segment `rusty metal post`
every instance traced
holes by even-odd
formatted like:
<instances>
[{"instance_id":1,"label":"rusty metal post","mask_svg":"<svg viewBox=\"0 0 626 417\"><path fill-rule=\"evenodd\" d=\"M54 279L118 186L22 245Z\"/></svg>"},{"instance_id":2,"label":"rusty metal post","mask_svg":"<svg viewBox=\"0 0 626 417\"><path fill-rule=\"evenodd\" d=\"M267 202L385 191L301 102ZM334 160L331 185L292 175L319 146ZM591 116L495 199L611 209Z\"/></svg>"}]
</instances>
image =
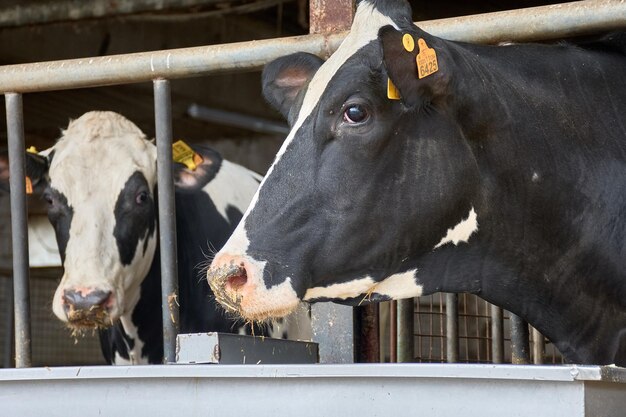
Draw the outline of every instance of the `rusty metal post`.
<instances>
[{"instance_id":1,"label":"rusty metal post","mask_svg":"<svg viewBox=\"0 0 626 417\"><path fill-rule=\"evenodd\" d=\"M503 325L503 312L501 308L492 304L490 305L491 327L491 336L492 358L492 363L499 364L504 362L504 348Z\"/></svg>"},{"instance_id":2,"label":"rusty metal post","mask_svg":"<svg viewBox=\"0 0 626 417\"><path fill-rule=\"evenodd\" d=\"M7 130L9 155L11 222L13 257L13 277L15 320L15 363L18 368L31 367L31 353L30 300L28 234L27 221L26 183L25 164L25 149L22 94L9 93L5 95L6 105Z\"/></svg>"},{"instance_id":3,"label":"rusty metal post","mask_svg":"<svg viewBox=\"0 0 626 417\"><path fill-rule=\"evenodd\" d=\"M412 298L398 300L397 305L397 362L414 362L414 299Z\"/></svg>"},{"instance_id":4,"label":"rusty metal post","mask_svg":"<svg viewBox=\"0 0 626 417\"><path fill-rule=\"evenodd\" d=\"M380 361L379 315L378 304L375 303L355 308L356 330L357 339L356 354L358 363L376 363Z\"/></svg>"},{"instance_id":5,"label":"rusty metal post","mask_svg":"<svg viewBox=\"0 0 626 417\"><path fill-rule=\"evenodd\" d=\"M310 0L309 19L309 23L310 33L314 34L319 33L328 33L349 30L353 19L355 3L354 0Z\"/></svg>"},{"instance_id":6,"label":"rusty metal post","mask_svg":"<svg viewBox=\"0 0 626 417\"><path fill-rule=\"evenodd\" d=\"M528 323L520 317L512 313L510 314L511 332L511 342L512 364L530 364L529 334Z\"/></svg>"},{"instance_id":7,"label":"rusty metal post","mask_svg":"<svg viewBox=\"0 0 626 417\"><path fill-rule=\"evenodd\" d=\"M168 80L154 80L154 92L157 156L158 196L159 236L161 267L162 316L164 345L164 363L174 363L176 359L175 346L179 325L177 258L176 218L172 158L172 134L170 85Z\"/></svg>"},{"instance_id":8,"label":"rusty metal post","mask_svg":"<svg viewBox=\"0 0 626 417\"><path fill-rule=\"evenodd\" d=\"M539 365L544 364L545 346L545 339L543 335L538 330L533 327L532 329L533 347L533 363Z\"/></svg>"},{"instance_id":9,"label":"rusty metal post","mask_svg":"<svg viewBox=\"0 0 626 417\"><path fill-rule=\"evenodd\" d=\"M389 335L390 357L390 362L397 362L397 301L393 300L389 302L389 324L390 328Z\"/></svg>"},{"instance_id":10,"label":"rusty metal post","mask_svg":"<svg viewBox=\"0 0 626 417\"><path fill-rule=\"evenodd\" d=\"M447 362L452 363L456 363L459 359L459 342L458 319L458 295L451 293L445 293L446 307L446 348Z\"/></svg>"}]
</instances>

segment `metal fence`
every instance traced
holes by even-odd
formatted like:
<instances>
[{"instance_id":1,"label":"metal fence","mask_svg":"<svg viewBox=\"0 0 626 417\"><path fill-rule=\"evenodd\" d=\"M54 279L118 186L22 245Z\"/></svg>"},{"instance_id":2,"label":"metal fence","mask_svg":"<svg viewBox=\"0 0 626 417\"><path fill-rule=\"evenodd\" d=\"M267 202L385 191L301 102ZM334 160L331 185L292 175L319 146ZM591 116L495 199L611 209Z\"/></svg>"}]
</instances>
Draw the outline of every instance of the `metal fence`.
<instances>
[{"instance_id":1,"label":"metal fence","mask_svg":"<svg viewBox=\"0 0 626 417\"><path fill-rule=\"evenodd\" d=\"M22 94L26 93L153 81L155 110L156 138L158 155L159 217L163 299L163 319L165 345L165 362L173 362L177 320L169 319L177 316L177 305L167 301L176 290L175 246L176 238L174 219L174 191L172 182L171 151L172 136L170 90L169 80L227 72L259 69L266 63L281 56L303 50L326 58L337 48L345 33L306 35L305 36L161 51L5 66L0 67L0 93L5 94L10 171L13 262L13 280L15 313L16 367L31 367L30 304L27 221L25 186L24 126L22 104ZM417 23L426 31L447 39L488 43L560 38L579 35L626 26L626 1L590 0L557 5ZM513 349L522 348L517 354L523 355L523 344L513 343Z\"/></svg>"}]
</instances>

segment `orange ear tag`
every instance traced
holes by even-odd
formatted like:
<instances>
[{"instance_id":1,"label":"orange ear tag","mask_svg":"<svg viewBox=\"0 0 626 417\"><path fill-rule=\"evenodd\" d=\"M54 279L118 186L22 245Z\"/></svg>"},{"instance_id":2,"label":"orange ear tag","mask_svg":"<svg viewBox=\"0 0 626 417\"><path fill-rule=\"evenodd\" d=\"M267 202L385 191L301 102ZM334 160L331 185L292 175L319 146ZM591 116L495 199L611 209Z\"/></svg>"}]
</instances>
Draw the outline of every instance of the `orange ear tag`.
<instances>
[{"instance_id":1,"label":"orange ear tag","mask_svg":"<svg viewBox=\"0 0 626 417\"><path fill-rule=\"evenodd\" d=\"M392 100L400 100L401 96L399 91L390 78L388 78L387 89L387 97Z\"/></svg>"},{"instance_id":2,"label":"orange ear tag","mask_svg":"<svg viewBox=\"0 0 626 417\"><path fill-rule=\"evenodd\" d=\"M33 193L33 189L32 182L30 178L31 177L26 176L25 179L25 184L26 194L29 195Z\"/></svg>"},{"instance_id":3,"label":"orange ear tag","mask_svg":"<svg viewBox=\"0 0 626 417\"><path fill-rule=\"evenodd\" d=\"M173 158L174 162L181 163L187 166L187 168L193 171L198 167L196 166L203 162L203 158L190 147L184 141L180 140L172 144Z\"/></svg>"},{"instance_id":4,"label":"orange ear tag","mask_svg":"<svg viewBox=\"0 0 626 417\"><path fill-rule=\"evenodd\" d=\"M434 49L428 47L424 39L420 38L418 41L419 52L416 58L419 79L426 77L438 71L438 65L436 53Z\"/></svg>"}]
</instances>

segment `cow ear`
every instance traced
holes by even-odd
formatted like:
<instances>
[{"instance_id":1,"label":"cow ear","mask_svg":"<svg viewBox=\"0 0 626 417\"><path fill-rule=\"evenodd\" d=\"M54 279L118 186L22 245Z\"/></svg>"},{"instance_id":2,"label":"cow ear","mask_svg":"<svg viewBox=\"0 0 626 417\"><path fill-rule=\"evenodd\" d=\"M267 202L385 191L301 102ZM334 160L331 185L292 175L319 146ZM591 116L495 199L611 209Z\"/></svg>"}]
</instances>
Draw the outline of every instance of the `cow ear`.
<instances>
[{"instance_id":1,"label":"cow ear","mask_svg":"<svg viewBox=\"0 0 626 417\"><path fill-rule=\"evenodd\" d=\"M379 32L379 40L382 46L384 63L387 74L392 84L391 91L395 85L399 97L406 106L411 107L433 101L444 93L450 76L450 71L447 47L444 41L429 34L414 26L409 30L398 31L391 26L384 26ZM390 98L394 93L390 92Z\"/></svg>"},{"instance_id":2,"label":"cow ear","mask_svg":"<svg viewBox=\"0 0 626 417\"><path fill-rule=\"evenodd\" d=\"M42 188L37 186L45 183L46 181L49 165L49 160L51 157L44 154L25 152L25 171L26 175L30 180L32 185L35 190ZM0 189L7 191L9 191L10 173L9 167L8 152L5 150L0 151Z\"/></svg>"},{"instance_id":3,"label":"cow ear","mask_svg":"<svg viewBox=\"0 0 626 417\"><path fill-rule=\"evenodd\" d=\"M289 120L289 115L299 94L307 85L324 61L320 58L312 54L300 52L276 59L265 66L262 76L263 92L264 97L274 108L282 113L285 118Z\"/></svg>"},{"instance_id":4,"label":"cow ear","mask_svg":"<svg viewBox=\"0 0 626 417\"><path fill-rule=\"evenodd\" d=\"M194 157L196 165L194 170L182 163L174 162L173 170L174 180L174 184L177 191L190 192L194 192L201 189L215 177L221 166L222 162L222 158L220 154L214 150L203 146L194 145L192 148L197 155Z\"/></svg>"}]
</instances>

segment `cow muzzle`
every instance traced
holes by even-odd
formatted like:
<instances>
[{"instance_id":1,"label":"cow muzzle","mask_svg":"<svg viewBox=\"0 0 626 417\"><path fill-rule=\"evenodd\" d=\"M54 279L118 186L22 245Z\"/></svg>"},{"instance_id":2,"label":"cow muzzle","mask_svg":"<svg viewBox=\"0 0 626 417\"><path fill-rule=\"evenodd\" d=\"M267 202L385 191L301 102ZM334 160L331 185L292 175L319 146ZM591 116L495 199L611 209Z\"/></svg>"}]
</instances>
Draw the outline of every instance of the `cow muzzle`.
<instances>
[{"instance_id":1,"label":"cow muzzle","mask_svg":"<svg viewBox=\"0 0 626 417\"><path fill-rule=\"evenodd\" d=\"M95 289L81 288L65 289L62 296L62 303L67 319L69 326L76 328L102 328L112 326L111 310L114 302L114 297L112 292Z\"/></svg>"},{"instance_id":2,"label":"cow muzzle","mask_svg":"<svg viewBox=\"0 0 626 417\"><path fill-rule=\"evenodd\" d=\"M218 302L229 312L246 320L254 322L262 322L270 319L283 317L294 311L298 304L299 300L293 288L289 279L268 289L263 281L264 262L255 261L246 256L234 256L226 254L218 254L207 273L207 280Z\"/></svg>"}]
</instances>

